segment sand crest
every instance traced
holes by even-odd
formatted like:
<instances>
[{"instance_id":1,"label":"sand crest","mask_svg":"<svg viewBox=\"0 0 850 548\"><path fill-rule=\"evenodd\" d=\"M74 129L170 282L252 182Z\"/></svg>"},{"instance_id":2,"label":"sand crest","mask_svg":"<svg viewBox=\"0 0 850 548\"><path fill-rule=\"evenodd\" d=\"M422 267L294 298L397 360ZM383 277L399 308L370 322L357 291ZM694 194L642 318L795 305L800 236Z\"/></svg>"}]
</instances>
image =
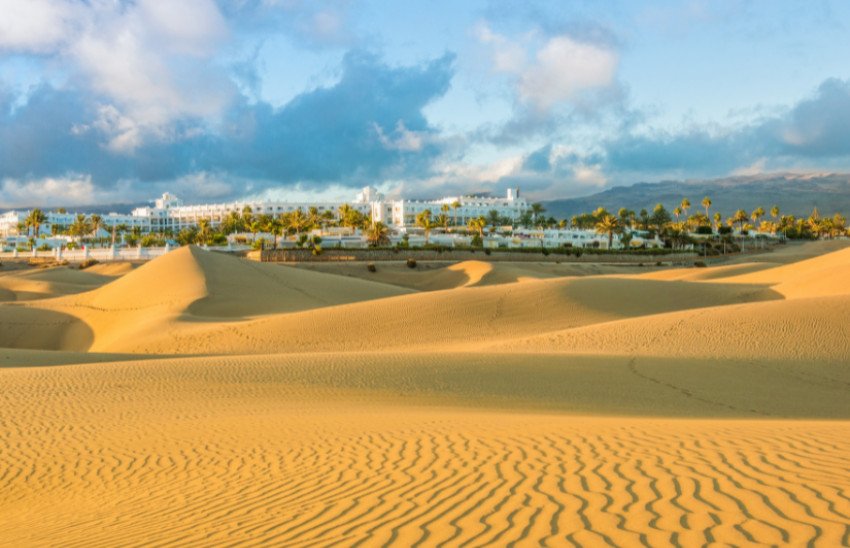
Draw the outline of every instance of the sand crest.
<instances>
[{"instance_id":1,"label":"sand crest","mask_svg":"<svg viewBox=\"0 0 850 548\"><path fill-rule=\"evenodd\" d=\"M848 545L850 540L850 299L850 249L839 242L813 242L715 267L644 270L608 266L486 263L378 264L374 274L360 264L283 266L253 263L196 248L183 248L137 267L8 271L0 276L0 325L0 544L17 546L150 544L409 545Z\"/></svg>"}]
</instances>

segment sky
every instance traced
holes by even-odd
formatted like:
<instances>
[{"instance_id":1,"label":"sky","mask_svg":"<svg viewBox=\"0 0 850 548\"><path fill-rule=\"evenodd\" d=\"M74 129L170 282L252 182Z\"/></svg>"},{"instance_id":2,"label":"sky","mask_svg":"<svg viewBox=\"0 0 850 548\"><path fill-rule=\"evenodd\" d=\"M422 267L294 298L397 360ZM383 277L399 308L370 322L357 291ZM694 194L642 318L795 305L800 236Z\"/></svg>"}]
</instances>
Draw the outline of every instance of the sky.
<instances>
[{"instance_id":1,"label":"sky","mask_svg":"<svg viewBox=\"0 0 850 548\"><path fill-rule=\"evenodd\" d=\"M363 186L372 184L388 195L415 198L486 192L498 194L513 186L535 201L588 195L613 186L672 179L697 179L779 172L850 172L850 2L761 0L586 0L453 0L0 0L0 207L139 203L169 191L192 203L237 199L349 199Z\"/></svg>"}]
</instances>

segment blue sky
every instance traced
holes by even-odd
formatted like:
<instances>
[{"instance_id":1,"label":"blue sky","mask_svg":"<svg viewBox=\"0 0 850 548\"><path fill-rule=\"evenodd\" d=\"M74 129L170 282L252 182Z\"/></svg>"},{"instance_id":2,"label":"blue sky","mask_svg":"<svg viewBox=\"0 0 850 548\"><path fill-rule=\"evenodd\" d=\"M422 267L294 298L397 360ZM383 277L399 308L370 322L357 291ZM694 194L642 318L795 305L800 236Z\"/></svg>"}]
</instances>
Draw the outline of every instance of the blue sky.
<instances>
[{"instance_id":1,"label":"blue sky","mask_svg":"<svg viewBox=\"0 0 850 548\"><path fill-rule=\"evenodd\" d=\"M189 200L223 200L241 196L301 199L306 196L348 199L359 186L374 184L389 194L422 197L461 192L501 191L517 185L535 200L589 194L611 186L673 178L708 178L779 171L810 172L850 171L850 3L839 1L575 1L181 0L0 0L0 206L138 202L170 189Z\"/></svg>"}]
</instances>

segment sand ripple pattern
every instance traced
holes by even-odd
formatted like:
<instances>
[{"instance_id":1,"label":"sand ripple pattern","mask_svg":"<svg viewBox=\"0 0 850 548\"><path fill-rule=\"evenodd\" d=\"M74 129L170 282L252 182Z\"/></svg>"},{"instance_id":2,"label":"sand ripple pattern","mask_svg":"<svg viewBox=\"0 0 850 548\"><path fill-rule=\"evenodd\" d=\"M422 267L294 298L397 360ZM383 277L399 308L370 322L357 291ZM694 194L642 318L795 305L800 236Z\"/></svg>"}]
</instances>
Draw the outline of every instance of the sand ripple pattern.
<instances>
[{"instance_id":1,"label":"sand ripple pattern","mask_svg":"<svg viewBox=\"0 0 850 548\"><path fill-rule=\"evenodd\" d=\"M369 401L369 393L345 393L285 385L221 384L221 391L197 392L179 381L152 374L148 381L112 373L123 365L93 366L2 371L3 390L0 406L0 545L114 546L167 543L197 545L270 543L297 546L427 546L544 545L691 546L709 543L837 546L850 544L850 425L846 422L730 421L577 417L394 406Z\"/></svg>"}]
</instances>

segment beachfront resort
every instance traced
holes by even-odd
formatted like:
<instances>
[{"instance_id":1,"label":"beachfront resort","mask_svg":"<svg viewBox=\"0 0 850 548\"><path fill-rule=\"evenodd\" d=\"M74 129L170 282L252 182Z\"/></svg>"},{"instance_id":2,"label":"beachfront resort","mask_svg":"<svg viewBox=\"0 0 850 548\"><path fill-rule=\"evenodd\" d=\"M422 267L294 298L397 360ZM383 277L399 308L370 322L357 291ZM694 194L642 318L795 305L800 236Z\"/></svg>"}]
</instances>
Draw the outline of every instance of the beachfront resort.
<instances>
[{"instance_id":1,"label":"beachfront resort","mask_svg":"<svg viewBox=\"0 0 850 548\"><path fill-rule=\"evenodd\" d=\"M605 248L622 246L619 233L610 238L593 227L572 227L543 217L544 209L538 204L530 204L517 189L508 189L504 197L461 195L429 200L389 199L372 186L366 186L350 201L238 201L209 204L185 204L179 197L167 192L147 206L135 208L128 214L114 212L102 215L60 209L45 212L37 227L32 221L33 210L13 210L0 215L0 235L9 250L39 247L45 250L72 246L87 237L115 247L136 246L147 236L160 235L164 238L149 237L145 241L174 246L180 244L177 235L202 228L227 234L226 240L214 243L227 246L250 245L259 241L282 247L295 244L275 235L277 222L281 232L310 233L323 238L326 244L338 247L364 247L370 244L369 228L377 226L387 229L378 243L389 245L421 246L430 244L454 247L475 245L496 248L550 247ZM658 238L646 238L639 235L631 243L653 247L664 245Z\"/></svg>"},{"instance_id":2,"label":"beachfront resort","mask_svg":"<svg viewBox=\"0 0 850 548\"><path fill-rule=\"evenodd\" d=\"M601 208L566 219L553 218L540 203L529 203L517 189L508 189L504 197L461 195L429 200L389 199L372 187L364 187L351 202L333 201L236 201L225 203L188 205L172 193L165 193L149 206L135 208L129 213L100 214L38 209L8 211L0 216L0 243L4 252L13 253L85 248L170 248L191 243L232 249L319 246L345 248L380 247L428 247L510 249L591 249L610 250L662 248L699 251L703 255L724 255L744 247L747 240L759 245L778 240L847 237L846 219L840 214L821 217L816 208L807 219L781 213L778 206L754 209L751 213L740 209L728 218L711 209L711 198L704 197L697 208L686 198L670 210L660 203L652 211L621 208L615 213Z\"/></svg>"}]
</instances>

